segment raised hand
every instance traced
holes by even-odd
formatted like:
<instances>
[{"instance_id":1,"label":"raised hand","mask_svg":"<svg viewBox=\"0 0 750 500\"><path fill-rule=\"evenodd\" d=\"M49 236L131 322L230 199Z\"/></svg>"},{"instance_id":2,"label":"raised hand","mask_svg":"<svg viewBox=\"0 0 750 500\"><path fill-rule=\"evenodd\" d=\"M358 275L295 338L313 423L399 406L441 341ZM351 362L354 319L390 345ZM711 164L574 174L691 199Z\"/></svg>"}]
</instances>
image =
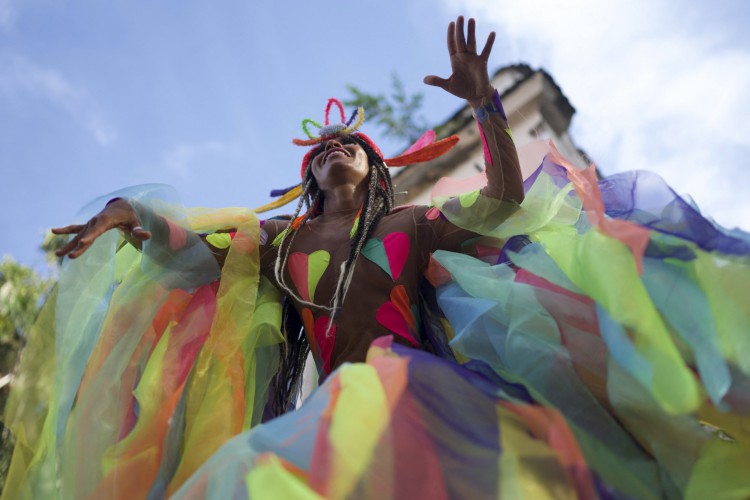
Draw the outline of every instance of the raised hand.
<instances>
[{"instance_id":1,"label":"raised hand","mask_svg":"<svg viewBox=\"0 0 750 500\"><path fill-rule=\"evenodd\" d=\"M468 37L464 33L464 16L459 16L456 22L451 22L448 27L448 49L452 70L452 74L446 79L433 75L424 78L424 83L430 85L439 87L456 96L465 99L473 104L490 95L493 91L487 69L487 64L495 37L495 33L491 32L481 53L477 54L475 30L475 20L471 17L468 22Z\"/></svg>"},{"instance_id":2,"label":"raised hand","mask_svg":"<svg viewBox=\"0 0 750 500\"><path fill-rule=\"evenodd\" d=\"M59 228L52 228L52 233L58 235L72 234L76 235L68 244L55 252L58 257L67 256L72 259L76 258L85 252L99 236L111 229L117 228L122 230L133 239L139 242L149 239L152 234L140 227L140 222L133 207L124 199L116 199L108 204L102 211L91 219L84 225L71 225Z\"/></svg>"}]
</instances>

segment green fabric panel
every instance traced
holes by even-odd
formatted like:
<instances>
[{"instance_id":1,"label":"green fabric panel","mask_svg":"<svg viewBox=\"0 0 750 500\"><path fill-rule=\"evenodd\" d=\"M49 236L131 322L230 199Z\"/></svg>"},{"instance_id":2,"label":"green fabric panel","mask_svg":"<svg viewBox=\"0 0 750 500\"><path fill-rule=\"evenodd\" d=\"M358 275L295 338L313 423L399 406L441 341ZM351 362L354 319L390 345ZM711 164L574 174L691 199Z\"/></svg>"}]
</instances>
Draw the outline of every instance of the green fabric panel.
<instances>
[{"instance_id":1,"label":"green fabric panel","mask_svg":"<svg viewBox=\"0 0 750 500\"><path fill-rule=\"evenodd\" d=\"M741 444L715 439L705 450L697 464L685 493L685 500L721 499L726 500L734 499L738 500L750 498L750 480L748 472L750 468L750 447Z\"/></svg>"},{"instance_id":2,"label":"green fabric panel","mask_svg":"<svg viewBox=\"0 0 750 500\"><path fill-rule=\"evenodd\" d=\"M594 230L580 236L570 229L565 232L539 231L535 236L572 282L608 311L612 318L624 326L631 333L634 347L653 367L653 379L649 388L651 393L664 408L673 413L682 413L696 410L702 401L702 396L692 372L688 368L674 344L665 325L650 299L638 275L633 257L625 245Z\"/></svg>"},{"instance_id":3,"label":"green fabric panel","mask_svg":"<svg viewBox=\"0 0 750 500\"><path fill-rule=\"evenodd\" d=\"M206 241L213 246L219 249L224 249L228 248L231 244L231 237L229 233L212 233L205 237Z\"/></svg>"}]
</instances>

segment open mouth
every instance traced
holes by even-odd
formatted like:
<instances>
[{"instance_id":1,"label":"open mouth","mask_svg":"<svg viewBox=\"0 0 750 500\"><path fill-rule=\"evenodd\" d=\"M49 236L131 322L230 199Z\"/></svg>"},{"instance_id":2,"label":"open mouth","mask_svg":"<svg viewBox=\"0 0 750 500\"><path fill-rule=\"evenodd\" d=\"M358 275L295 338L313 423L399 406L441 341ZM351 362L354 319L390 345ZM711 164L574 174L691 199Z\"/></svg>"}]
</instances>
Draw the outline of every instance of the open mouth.
<instances>
[{"instance_id":1,"label":"open mouth","mask_svg":"<svg viewBox=\"0 0 750 500\"><path fill-rule=\"evenodd\" d=\"M345 149L336 147L338 148L333 148L326 152L323 160L324 164L332 155L337 154L343 155L347 157L350 157L350 155Z\"/></svg>"}]
</instances>

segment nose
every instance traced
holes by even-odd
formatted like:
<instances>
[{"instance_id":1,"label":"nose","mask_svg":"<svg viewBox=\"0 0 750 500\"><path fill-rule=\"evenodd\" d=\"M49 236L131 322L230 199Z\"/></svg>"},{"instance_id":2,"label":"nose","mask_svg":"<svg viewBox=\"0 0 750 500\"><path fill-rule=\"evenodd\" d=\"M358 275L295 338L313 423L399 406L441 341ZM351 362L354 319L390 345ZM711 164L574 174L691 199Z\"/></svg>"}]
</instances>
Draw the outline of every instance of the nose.
<instances>
[{"instance_id":1,"label":"nose","mask_svg":"<svg viewBox=\"0 0 750 500\"><path fill-rule=\"evenodd\" d=\"M333 148L343 148L343 146L338 140L334 139L331 139L326 142L325 150L327 151Z\"/></svg>"}]
</instances>

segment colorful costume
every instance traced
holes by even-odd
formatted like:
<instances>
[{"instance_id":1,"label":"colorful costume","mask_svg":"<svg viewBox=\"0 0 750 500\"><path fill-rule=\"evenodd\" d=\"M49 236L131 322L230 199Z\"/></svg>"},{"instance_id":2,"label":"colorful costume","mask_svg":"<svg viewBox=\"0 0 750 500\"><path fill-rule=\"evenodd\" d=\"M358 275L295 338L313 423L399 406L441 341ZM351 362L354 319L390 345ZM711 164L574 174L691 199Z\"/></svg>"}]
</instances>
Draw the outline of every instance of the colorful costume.
<instances>
[{"instance_id":1,"label":"colorful costume","mask_svg":"<svg viewBox=\"0 0 750 500\"><path fill-rule=\"evenodd\" d=\"M638 172L597 179L594 169L576 170L551 147L526 183L526 197L520 208L474 193L435 199L435 208L408 208L394 214L417 218L413 235L389 229L387 220L362 255L362 269L390 287L388 303L362 306L383 327L337 347L324 315L302 314L325 383L297 410L263 423L270 381L279 363L281 296L262 274L262 253L273 246L251 211L180 212L158 200L158 187L129 196L151 210L141 212L143 225L168 224L168 230L144 244L143 254L108 233L79 260L69 262L30 337L5 415L18 443L4 498L201 497L341 498L386 497L431 498L702 497L744 498L750 495L750 334L750 299L743 292L750 280L750 235L717 227L650 173ZM298 294L313 300L326 279L327 257L301 248L288 272ZM418 264L410 260L410 249L445 246L428 238L443 224L462 236L476 234ZM408 266L424 267L429 284L409 289L401 280ZM498 102L477 118L505 127ZM366 363L339 364L369 343ZM221 270L210 249L229 248ZM485 137L489 150L499 136Z\"/></svg>"}]
</instances>

